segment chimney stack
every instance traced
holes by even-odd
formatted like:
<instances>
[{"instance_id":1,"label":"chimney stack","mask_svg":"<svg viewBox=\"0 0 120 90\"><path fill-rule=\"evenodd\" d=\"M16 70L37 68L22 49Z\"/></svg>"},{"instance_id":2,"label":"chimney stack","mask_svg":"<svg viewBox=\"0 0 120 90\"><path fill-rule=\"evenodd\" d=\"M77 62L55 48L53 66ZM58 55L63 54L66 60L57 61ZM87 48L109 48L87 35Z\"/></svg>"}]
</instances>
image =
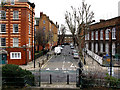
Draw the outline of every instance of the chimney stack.
<instances>
[{"instance_id":1,"label":"chimney stack","mask_svg":"<svg viewBox=\"0 0 120 90\"><path fill-rule=\"evenodd\" d=\"M43 12L40 12L40 18L43 14Z\"/></svg>"},{"instance_id":2,"label":"chimney stack","mask_svg":"<svg viewBox=\"0 0 120 90\"><path fill-rule=\"evenodd\" d=\"M100 22L104 22L105 20L104 19L100 19Z\"/></svg>"}]
</instances>

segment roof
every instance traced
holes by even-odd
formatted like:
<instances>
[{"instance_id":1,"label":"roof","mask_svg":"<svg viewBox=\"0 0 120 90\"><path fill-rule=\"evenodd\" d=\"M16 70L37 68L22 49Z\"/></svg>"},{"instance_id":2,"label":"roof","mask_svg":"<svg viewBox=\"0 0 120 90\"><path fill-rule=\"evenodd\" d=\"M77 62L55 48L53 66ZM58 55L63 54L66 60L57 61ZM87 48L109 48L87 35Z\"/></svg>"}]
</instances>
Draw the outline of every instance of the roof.
<instances>
[{"instance_id":1,"label":"roof","mask_svg":"<svg viewBox=\"0 0 120 90\"><path fill-rule=\"evenodd\" d=\"M17 2L28 2L30 0L20 0Z\"/></svg>"}]
</instances>

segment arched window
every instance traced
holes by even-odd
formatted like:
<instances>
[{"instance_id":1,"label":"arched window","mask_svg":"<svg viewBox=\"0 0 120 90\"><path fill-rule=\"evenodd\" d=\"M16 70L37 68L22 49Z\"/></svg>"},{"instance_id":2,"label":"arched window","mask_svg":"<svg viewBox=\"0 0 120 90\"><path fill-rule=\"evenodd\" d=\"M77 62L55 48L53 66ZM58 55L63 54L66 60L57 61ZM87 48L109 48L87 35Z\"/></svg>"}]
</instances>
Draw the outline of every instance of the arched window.
<instances>
[{"instance_id":1,"label":"arched window","mask_svg":"<svg viewBox=\"0 0 120 90\"><path fill-rule=\"evenodd\" d=\"M106 54L109 54L109 47L108 43L106 43L105 48Z\"/></svg>"},{"instance_id":2,"label":"arched window","mask_svg":"<svg viewBox=\"0 0 120 90\"><path fill-rule=\"evenodd\" d=\"M89 47L88 43L86 43L86 49L90 48Z\"/></svg>"},{"instance_id":3,"label":"arched window","mask_svg":"<svg viewBox=\"0 0 120 90\"><path fill-rule=\"evenodd\" d=\"M91 43L91 51L95 52L94 51L94 43Z\"/></svg>"},{"instance_id":4,"label":"arched window","mask_svg":"<svg viewBox=\"0 0 120 90\"><path fill-rule=\"evenodd\" d=\"M98 31L96 31L96 40L98 40Z\"/></svg>"},{"instance_id":5,"label":"arched window","mask_svg":"<svg viewBox=\"0 0 120 90\"><path fill-rule=\"evenodd\" d=\"M100 40L103 40L103 30L101 30L100 33Z\"/></svg>"},{"instance_id":6,"label":"arched window","mask_svg":"<svg viewBox=\"0 0 120 90\"><path fill-rule=\"evenodd\" d=\"M109 40L109 30L111 29L107 29L105 33L106 39L107 40Z\"/></svg>"},{"instance_id":7,"label":"arched window","mask_svg":"<svg viewBox=\"0 0 120 90\"><path fill-rule=\"evenodd\" d=\"M92 30L91 35L91 40L94 40L94 32Z\"/></svg>"},{"instance_id":8,"label":"arched window","mask_svg":"<svg viewBox=\"0 0 120 90\"><path fill-rule=\"evenodd\" d=\"M98 43L96 43L95 49L96 47L95 52L98 53Z\"/></svg>"},{"instance_id":9,"label":"arched window","mask_svg":"<svg viewBox=\"0 0 120 90\"><path fill-rule=\"evenodd\" d=\"M112 30L112 39L116 39L116 29L114 27Z\"/></svg>"},{"instance_id":10,"label":"arched window","mask_svg":"<svg viewBox=\"0 0 120 90\"><path fill-rule=\"evenodd\" d=\"M100 52L103 52L103 43L100 43Z\"/></svg>"},{"instance_id":11,"label":"arched window","mask_svg":"<svg viewBox=\"0 0 120 90\"><path fill-rule=\"evenodd\" d=\"M116 51L115 50L115 43L113 43L112 46L112 55L115 55Z\"/></svg>"}]
</instances>

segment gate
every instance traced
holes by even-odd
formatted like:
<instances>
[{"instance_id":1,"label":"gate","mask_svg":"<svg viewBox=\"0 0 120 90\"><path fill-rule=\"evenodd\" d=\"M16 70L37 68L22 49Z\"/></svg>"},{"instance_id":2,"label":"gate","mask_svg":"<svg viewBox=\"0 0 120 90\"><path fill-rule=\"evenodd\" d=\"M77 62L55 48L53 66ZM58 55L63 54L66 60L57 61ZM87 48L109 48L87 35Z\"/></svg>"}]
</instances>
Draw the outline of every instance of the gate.
<instances>
[{"instance_id":1,"label":"gate","mask_svg":"<svg viewBox=\"0 0 120 90\"><path fill-rule=\"evenodd\" d=\"M35 79L35 85L37 86L41 86L41 84L76 84L77 78L76 74L77 76L78 74L76 70L39 70L37 71L32 71L33 75L34 73Z\"/></svg>"}]
</instances>

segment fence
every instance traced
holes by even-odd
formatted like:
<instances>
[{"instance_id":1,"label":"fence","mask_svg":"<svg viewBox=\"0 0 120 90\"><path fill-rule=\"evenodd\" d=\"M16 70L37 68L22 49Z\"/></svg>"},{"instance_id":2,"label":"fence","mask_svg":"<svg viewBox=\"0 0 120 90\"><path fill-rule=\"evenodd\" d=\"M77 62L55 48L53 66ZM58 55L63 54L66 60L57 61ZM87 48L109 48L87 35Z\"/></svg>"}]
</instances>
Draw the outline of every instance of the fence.
<instances>
[{"instance_id":1,"label":"fence","mask_svg":"<svg viewBox=\"0 0 120 90\"><path fill-rule=\"evenodd\" d=\"M103 62L102 57L99 56L93 52L87 49L87 54L88 54L101 65L103 64Z\"/></svg>"},{"instance_id":2,"label":"fence","mask_svg":"<svg viewBox=\"0 0 120 90\"><path fill-rule=\"evenodd\" d=\"M23 87L27 85L34 86L34 77L32 77L28 75L29 76L19 77L2 77L2 86L3 88L7 86L8 87Z\"/></svg>"},{"instance_id":3,"label":"fence","mask_svg":"<svg viewBox=\"0 0 120 90\"><path fill-rule=\"evenodd\" d=\"M72 70L67 71L69 70L41 70L39 71L32 71L33 75L34 73L35 79L35 84L36 86L40 86L42 82L43 85L43 83L46 84L61 83L66 83L67 84L72 83L76 84L76 71Z\"/></svg>"},{"instance_id":4,"label":"fence","mask_svg":"<svg viewBox=\"0 0 120 90\"><path fill-rule=\"evenodd\" d=\"M118 88L120 89L120 81L111 80L101 79L96 79L86 78L82 78L82 83L81 84L83 88L94 87L105 87Z\"/></svg>"}]
</instances>

